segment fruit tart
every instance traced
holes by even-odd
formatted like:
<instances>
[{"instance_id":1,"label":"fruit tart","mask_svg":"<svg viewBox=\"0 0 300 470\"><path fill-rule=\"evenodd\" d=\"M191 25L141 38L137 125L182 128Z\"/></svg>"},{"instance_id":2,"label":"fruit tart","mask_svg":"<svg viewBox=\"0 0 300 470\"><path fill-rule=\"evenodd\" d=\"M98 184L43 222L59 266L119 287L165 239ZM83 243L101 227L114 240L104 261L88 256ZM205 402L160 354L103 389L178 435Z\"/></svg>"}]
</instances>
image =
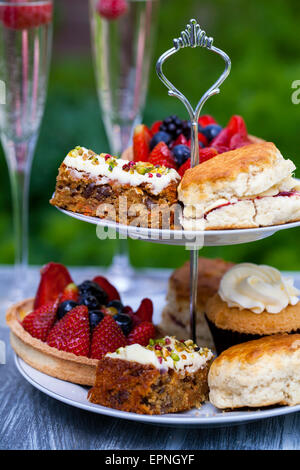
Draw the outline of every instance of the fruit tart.
<instances>
[{"instance_id":1,"label":"fruit tart","mask_svg":"<svg viewBox=\"0 0 300 470\"><path fill-rule=\"evenodd\" d=\"M11 344L16 353L27 363L33 367L47 374L60 379L89 386L94 384L97 362L109 352L113 353L118 348L133 344L147 345L150 339L155 337L156 330L152 322L153 306L151 299L143 299L138 310L134 312L130 306L124 306L116 288L103 276L97 276L92 280L87 280L77 285L73 281L66 267L57 263L49 263L41 269L41 278L35 299L25 300L14 305L8 310L6 319L11 331Z\"/></svg>"}]
</instances>

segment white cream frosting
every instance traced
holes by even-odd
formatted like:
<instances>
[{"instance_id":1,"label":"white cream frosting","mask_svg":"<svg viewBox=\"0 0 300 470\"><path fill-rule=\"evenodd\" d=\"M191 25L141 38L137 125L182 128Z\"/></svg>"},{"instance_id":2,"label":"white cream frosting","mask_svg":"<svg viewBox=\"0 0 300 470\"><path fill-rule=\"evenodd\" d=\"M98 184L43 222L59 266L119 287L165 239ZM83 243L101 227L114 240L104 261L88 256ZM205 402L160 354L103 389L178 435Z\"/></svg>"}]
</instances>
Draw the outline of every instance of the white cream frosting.
<instances>
[{"instance_id":1,"label":"white cream frosting","mask_svg":"<svg viewBox=\"0 0 300 470\"><path fill-rule=\"evenodd\" d=\"M272 267L264 265L257 265L250 263L243 263L235 266L225 273L220 283L219 292L220 297L230 307L235 307L241 309L249 309L254 313L259 314L265 311L269 313L276 314L280 312L289 305L296 305L299 301L300 291L294 287L292 278L284 278L279 271Z\"/></svg>"},{"instance_id":2,"label":"white cream frosting","mask_svg":"<svg viewBox=\"0 0 300 470\"><path fill-rule=\"evenodd\" d=\"M192 346L186 346L189 342L193 345L192 341L182 343L178 341L173 337L167 337L157 340L153 346L144 347L138 344L134 344L124 347L119 348L116 352L106 354L106 357L134 362L145 365L151 365L160 370L174 369L183 373L187 372L192 373L204 367L209 360L213 357L213 353L208 348L200 348L196 352ZM155 349L156 346L161 346L160 350ZM167 344L162 344L166 342L167 339Z\"/></svg>"},{"instance_id":3,"label":"white cream frosting","mask_svg":"<svg viewBox=\"0 0 300 470\"><path fill-rule=\"evenodd\" d=\"M91 153L92 152L83 147L78 147L70 152L65 158L63 162L66 166L81 171L88 173L94 177L105 177L111 180L116 180L123 185L128 184L132 186L138 186L145 183L150 185L152 193L157 195L173 181L179 181L180 177L176 170L165 168L163 173L158 172L148 172L144 174L141 174L137 171L124 171L123 167L128 165L128 161L112 157L114 165L110 166L105 159L106 154L103 153L99 155Z\"/></svg>"}]
</instances>

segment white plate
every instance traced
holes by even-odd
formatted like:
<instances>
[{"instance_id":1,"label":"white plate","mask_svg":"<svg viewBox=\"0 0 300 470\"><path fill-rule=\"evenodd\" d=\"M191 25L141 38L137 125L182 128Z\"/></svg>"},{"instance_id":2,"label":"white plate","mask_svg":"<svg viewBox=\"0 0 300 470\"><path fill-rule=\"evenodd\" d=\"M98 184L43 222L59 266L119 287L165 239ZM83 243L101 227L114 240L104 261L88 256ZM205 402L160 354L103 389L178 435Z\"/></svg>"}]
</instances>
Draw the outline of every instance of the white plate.
<instances>
[{"instance_id":1,"label":"white plate","mask_svg":"<svg viewBox=\"0 0 300 470\"><path fill-rule=\"evenodd\" d=\"M194 409L187 412L174 414L158 415L141 415L129 412L124 412L90 403L87 399L87 394L88 388L57 379L40 372L34 369L17 356L15 356L15 362L18 369L24 378L35 387L44 393L60 401L75 407L96 413L122 419L145 423L160 425L182 427L216 427L242 424L248 422L283 415L294 412L300 411L300 405L291 407L285 406L268 408L264 410L246 411L224 412L218 410L208 403L204 404L200 409Z\"/></svg>"},{"instance_id":2,"label":"white plate","mask_svg":"<svg viewBox=\"0 0 300 470\"><path fill-rule=\"evenodd\" d=\"M57 209L67 215L77 219L83 221L105 228L106 227L116 231L122 236L146 241L171 245L182 245L188 247L193 247L196 242L198 247L207 246L220 246L246 243L262 239L270 236L278 231L300 226L300 221L279 225L248 229L222 230L208 230L203 232L197 231L180 230L152 229L134 226L122 225L112 221L89 216L62 209L57 207Z\"/></svg>"}]
</instances>

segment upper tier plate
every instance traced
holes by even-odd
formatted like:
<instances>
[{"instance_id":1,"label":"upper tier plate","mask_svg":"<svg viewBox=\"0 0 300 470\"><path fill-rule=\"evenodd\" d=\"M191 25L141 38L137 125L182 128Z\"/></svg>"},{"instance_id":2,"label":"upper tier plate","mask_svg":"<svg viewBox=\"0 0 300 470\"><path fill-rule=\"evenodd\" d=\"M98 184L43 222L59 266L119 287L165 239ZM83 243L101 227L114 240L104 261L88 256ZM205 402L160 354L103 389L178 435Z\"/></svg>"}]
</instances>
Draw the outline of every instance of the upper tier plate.
<instances>
[{"instance_id":1,"label":"upper tier plate","mask_svg":"<svg viewBox=\"0 0 300 470\"><path fill-rule=\"evenodd\" d=\"M193 248L196 242L198 247L207 246L221 246L247 243L268 237L280 230L296 227L300 226L300 221L291 223L266 227L246 229L222 230L208 230L203 232L182 230L165 230L144 228L133 226L121 225L114 222L85 215L62 209L57 207L57 209L69 216L104 228L107 227L117 231L120 235L127 236L133 239L137 239L157 243L182 246ZM106 237L103 230L104 238L109 238L109 234ZM102 234L98 233L99 239Z\"/></svg>"}]
</instances>

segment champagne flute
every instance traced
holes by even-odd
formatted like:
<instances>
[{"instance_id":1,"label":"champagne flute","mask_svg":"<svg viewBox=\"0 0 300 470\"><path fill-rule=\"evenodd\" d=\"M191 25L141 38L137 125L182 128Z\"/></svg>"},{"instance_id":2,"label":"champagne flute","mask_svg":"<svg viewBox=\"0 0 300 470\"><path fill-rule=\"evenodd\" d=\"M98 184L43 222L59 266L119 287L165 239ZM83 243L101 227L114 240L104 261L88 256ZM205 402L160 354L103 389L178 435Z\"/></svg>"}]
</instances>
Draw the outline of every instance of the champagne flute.
<instances>
[{"instance_id":1,"label":"champagne flute","mask_svg":"<svg viewBox=\"0 0 300 470\"><path fill-rule=\"evenodd\" d=\"M90 13L92 41L97 89L103 119L112 155L119 156L129 146L134 127L141 121L141 115L145 104L152 53L152 44L155 32L156 18L159 0L123 0L124 10L116 17L112 19L101 8L102 0L90 0ZM128 249L127 240L117 239L118 251L115 255L110 270L110 274L118 285L119 290L125 292L130 286L133 273L128 257Z\"/></svg>"},{"instance_id":2,"label":"champagne flute","mask_svg":"<svg viewBox=\"0 0 300 470\"><path fill-rule=\"evenodd\" d=\"M51 47L52 29L52 0L39 1L35 0L20 0L16 1L0 1L0 81L3 95L0 106L0 136L9 172L12 194L15 237L15 268L14 287L10 297L15 300L26 295L30 285L28 266L28 210L29 188L31 165L44 109Z\"/></svg>"}]
</instances>

